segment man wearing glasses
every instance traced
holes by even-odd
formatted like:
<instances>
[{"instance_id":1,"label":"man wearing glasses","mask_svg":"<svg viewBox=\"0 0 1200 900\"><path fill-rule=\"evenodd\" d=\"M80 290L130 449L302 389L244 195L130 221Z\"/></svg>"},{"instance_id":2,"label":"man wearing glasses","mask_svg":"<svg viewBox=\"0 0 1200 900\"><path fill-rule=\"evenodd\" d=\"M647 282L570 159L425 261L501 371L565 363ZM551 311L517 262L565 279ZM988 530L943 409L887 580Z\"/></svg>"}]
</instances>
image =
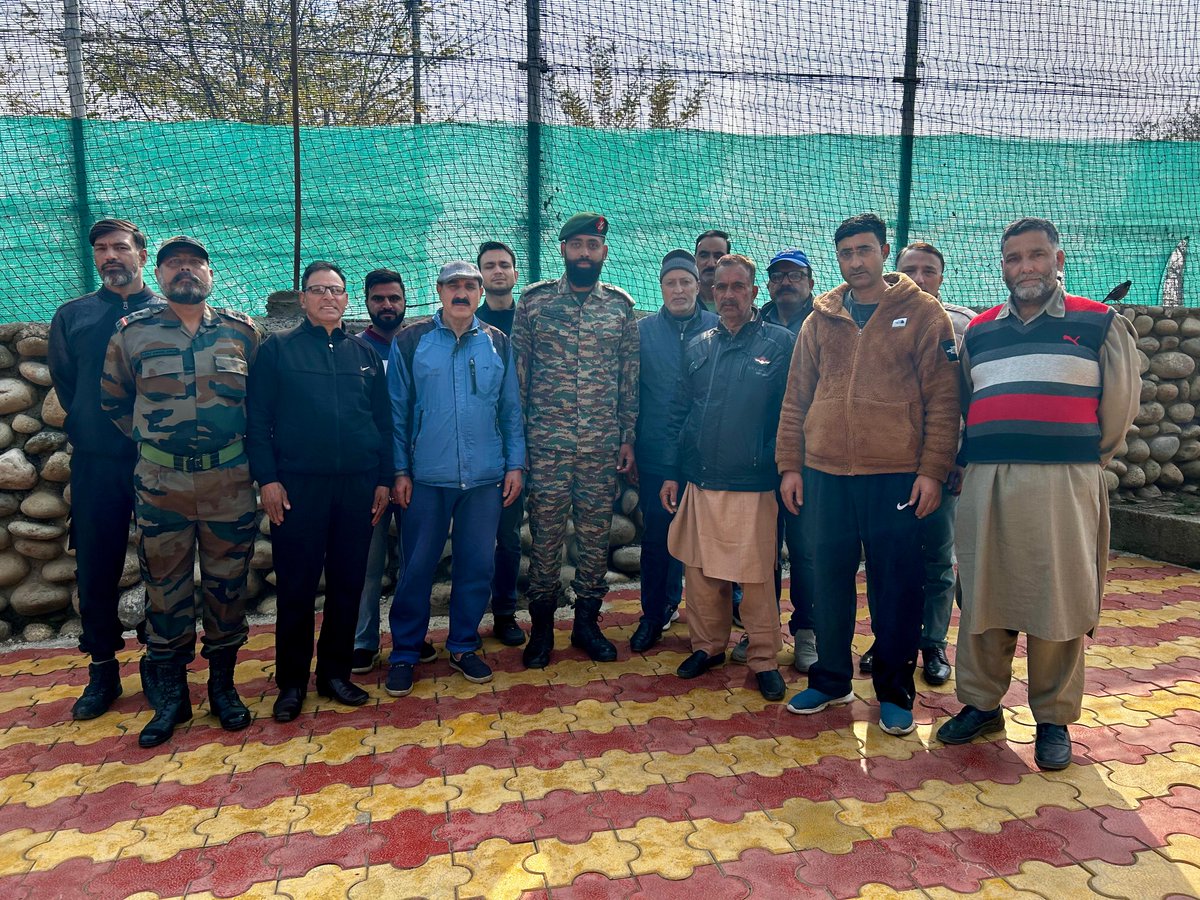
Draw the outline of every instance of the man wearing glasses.
<instances>
[{"instance_id":1,"label":"man wearing glasses","mask_svg":"<svg viewBox=\"0 0 1200 900\"><path fill-rule=\"evenodd\" d=\"M325 577L324 619L317 647L316 686L319 694L351 707L364 704L370 695L350 681L353 644L372 530L387 510L392 477L390 404L383 365L377 352L348 337L341 324L347 304L346 282L340 269L331 262L312 262L303 272L301 305L306 317L300 324L265 341L251 372L246 442L252 474L260 486L263 509L270 519L277 581L276 680L279 691L272 713L277 722L290 722L298 716L307 691L313 648L315 601L323 569Z\"/></svg>"}]
</instances>

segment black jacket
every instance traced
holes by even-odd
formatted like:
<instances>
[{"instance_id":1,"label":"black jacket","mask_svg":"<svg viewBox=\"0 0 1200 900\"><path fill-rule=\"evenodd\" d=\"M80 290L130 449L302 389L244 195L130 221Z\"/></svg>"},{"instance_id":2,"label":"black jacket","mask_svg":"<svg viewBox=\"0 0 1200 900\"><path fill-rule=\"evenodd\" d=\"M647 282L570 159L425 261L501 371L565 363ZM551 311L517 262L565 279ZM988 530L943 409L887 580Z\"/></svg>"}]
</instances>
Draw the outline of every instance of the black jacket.
<instances>
[{"instance_id":1,"label":"black jacket","mask_svg":"<svg viewBox=\"0 0 1200 900\"><path fill-rule=\"evenodd\" d=\"M391 441L392 421L384 367L377 353L338 328L331 334L305 320L299 325L269 337L260 347L249 377L246 445L252 476L261 485L279 481L282 473L311 474L342 474L377 473L377 485L390 486L393 480Z\"/></svg>"},{"instance_id":2,"label":"black jacket","mask_svg":"<svg viewBox=\"0 0 1200 900\"><path fill-rule=\"evenodd\" d=\"M670 429L674 481L689 482L708 490L760 492L777 490L779 481L774 452L777 427L795 339L789 330L755 318L732 336L721 322L688 343L683 356L683 381L671 414Z\"/></svg>"},{"instance_id":3,"label":"black jacket","mask_svg":"<svg viewBox=\"0 0 1200 900\"><path fill-rule=\"evenodd\" d=\"M161 306L165 301L146 288L126 299L102 286L99 291L79 297L60 306L52 318L49 335L48 361L58 400L67 413L66 431L75 451L131 459L136 456L136 445L121 433L100 405L100 383L107 347L117 322L123 317L149 306Z\"/></svg>"}]
</instances>

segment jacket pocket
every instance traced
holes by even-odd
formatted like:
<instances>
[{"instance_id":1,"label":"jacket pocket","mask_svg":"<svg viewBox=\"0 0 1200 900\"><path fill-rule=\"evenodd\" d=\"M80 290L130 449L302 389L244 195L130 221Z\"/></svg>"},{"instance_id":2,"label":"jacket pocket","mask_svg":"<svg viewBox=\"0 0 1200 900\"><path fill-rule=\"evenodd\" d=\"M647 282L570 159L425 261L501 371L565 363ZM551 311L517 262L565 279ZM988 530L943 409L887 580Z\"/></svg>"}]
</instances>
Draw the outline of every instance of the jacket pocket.
<instances>
[{"instance_id":1,"label":"jacket pocket","mask_svg":"<svg viewBox=\"0 0 1200 900\"><path fill-rule=\"evenodd\" d=\"M181 352L174 351L160 355L143 355L138 362L138 391L152 401L165 399L187 397L187 387L184 360Z\"/></svg>"},{"instance_id":2,"label":"jacket pocket","mask_svg":"<svg viewBox=\"0 0 1200 900\"><path fill-rule=\"evenodd\" d=\"M905 402L891 402L861 399L855 399L856 436L854 457L859 461L873 465L887 465L901 471L915 471L919 455L921 436L914 418L916 413L916 404Z\"/></svg>"},{"instance_id":3,"label":"jacket pocket","mask_svg":"<svg viewBox=\"0 0 1200 900\"><path fill-rule=\"evenodd\" d=\"M219 356L214 356L215 373L212 381L214 393L219 396L242 400L246 395L246 384L248 373L248 365L245 359L235 356Z\"/></svg>"},{"instance_id":4,"label":"jacket pocket","mask_svg":"<svg viewBox=\"0 0 1200 900\"><path fill-rule=\"evenodd\" d=\"M845 402L842 398L814 400L809 409L804 424L805 452L806 458L816 460L849 460L849 425L844 416Z\"/></svg>"}]
</instances>

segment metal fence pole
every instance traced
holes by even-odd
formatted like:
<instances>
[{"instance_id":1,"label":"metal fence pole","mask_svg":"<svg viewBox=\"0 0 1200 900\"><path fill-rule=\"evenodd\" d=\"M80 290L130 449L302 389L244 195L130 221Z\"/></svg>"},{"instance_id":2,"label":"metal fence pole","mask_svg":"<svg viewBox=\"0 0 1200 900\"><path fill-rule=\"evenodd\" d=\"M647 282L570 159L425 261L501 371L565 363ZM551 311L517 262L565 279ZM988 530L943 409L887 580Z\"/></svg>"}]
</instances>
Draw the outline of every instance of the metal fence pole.
<instances>
[{"instance_id":1,"label":"metal fence pole","mask_svg":"<svg viewBox=\"0 0 1200 900\"><path fill-rule=\"evenodd\" d=\"M527 24L527 55L524 67L527 73L527 215L528 241L527 246L528 278L530 282L541 280L540 268L542 195L541 172L541 83L544 65L541 53L540 28L540 0L526 0Z\"/></svg>"},{"instance_id":2,"label":"metal fence pole","mask_svg":"<svg viewBox=\"0 0 1200 900\"><path fill-rule=\"evenodd\" d=\"M895 80L903 84L899 186L895 243L897 254L908 243L909 235L914 143L916 94L920 80L917 75L919 51L921 0L908 0L907 15L905 60L903 77Z\"/></svg>"},{"instance_id":3,"label":"metal fence pole","mask_svg":"<svg viewBox=\"0 0 1200 900\"><path fill-rule=\"evenodd\" d=\"M413 69L412 82L413 116L413 124L420 125L422 121L421 68L420 0L408 0L408 8L410 16L412 60Z\"/></svg>"},{"instance_id":4,"label":"metal fence pole","mask_svg":"<svg viewBox=\"0 0 1200 900\"><path fill-rule=\"evenodd\" d=\"M86 294L95 290L95 270L86 239L91 220L84 127L87 113L84 80L81 19L78 0L64 0L64 28L63 35L67 64L67 81L70 109L70 135L75 185L75 202L77 226L76 242L81 282Z\"/></svg>"},{"instance_id":5,"label":"metal fence pole","mask_svg":"<svg viewBox=\"0 0 1200 900\"><path fill-rule=\"evenodd\" d=\"M300 285L302 214L301 206L302 198L300 122L299 76L298 54L299 50L299 0L291 0L290 13L290 69L293 135L294 222L293 249L293 290L298 292Z\"/></svg>"}]
</instances>

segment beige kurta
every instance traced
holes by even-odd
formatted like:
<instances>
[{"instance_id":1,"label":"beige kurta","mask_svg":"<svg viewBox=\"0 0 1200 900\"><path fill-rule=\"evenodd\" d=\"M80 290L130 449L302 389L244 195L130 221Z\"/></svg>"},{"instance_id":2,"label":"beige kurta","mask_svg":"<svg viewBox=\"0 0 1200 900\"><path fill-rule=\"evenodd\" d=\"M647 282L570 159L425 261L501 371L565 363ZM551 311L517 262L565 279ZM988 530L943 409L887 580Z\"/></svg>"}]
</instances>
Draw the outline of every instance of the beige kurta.
<instances>
[{"instance_id":1,"label":"beige kurta","mask_svg":"<svg viewBox=\"0 0 1200 900\"><path fill-rule=\"evenodd\" d=\"M778 508L774 492L743 492L704 490L688 483L668 533L668 551L686 566L698 568L709 578L749 584L773 581L777 550L776 527Z\"/></svg>"},{"instance_id":2,"label":"beige kurta","mask_svg":"<svg viewBox=\"0 0 1200 900\"><path fill-rule=\"evenodd\" d=\"M1024 632L1048 640L1070 640L1091 631L1097 624L1106 575L1109 541L1108 495L1101 471L1123 440L1139 406L1140 380L1134 330L1128 320L1119 314L1113 319L1100 354L1102 390L1099 406L1101 464L1005 464L971 463L967 468L957 512L956 545L964 601L959 628L975 634L999 627ZM1063 316L1064 308L1060 291L1038 315ZM970 359L963 348L964 400L971 397ZM1001 315L1017 314L1010 303Z\"/></svg>"}]
</instances>

